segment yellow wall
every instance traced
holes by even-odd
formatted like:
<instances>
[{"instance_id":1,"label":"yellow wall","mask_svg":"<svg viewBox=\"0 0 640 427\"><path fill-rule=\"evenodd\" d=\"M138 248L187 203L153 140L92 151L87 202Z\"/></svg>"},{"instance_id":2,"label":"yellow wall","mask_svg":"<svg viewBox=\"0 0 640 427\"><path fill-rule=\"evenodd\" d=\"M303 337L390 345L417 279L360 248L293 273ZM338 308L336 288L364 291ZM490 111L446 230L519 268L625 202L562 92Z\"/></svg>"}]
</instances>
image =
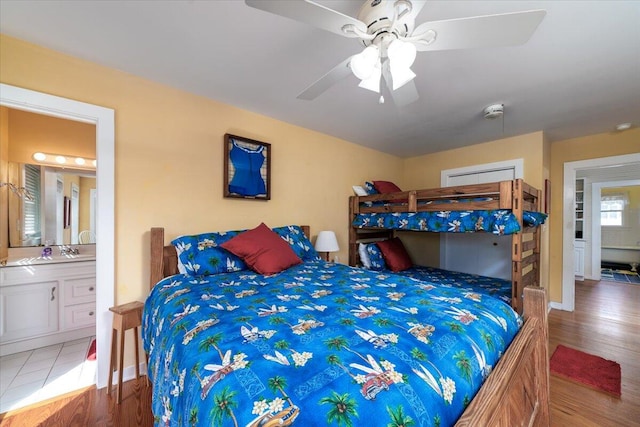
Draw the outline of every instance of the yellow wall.
<instances>
[{"instance_id":1,"label":"yellow wall","mask_svg":"<svg viewBox=\"0 0 640 427\"><path fill-rule=\"evenodd\" d=\"M36 164L32 157L33 153L38 151L55 154L71 155L95 159L96 154L95 137L95 125L62 119L9 108L10 137L9 144L9 159L13 162Z\"/></svg>"},{"instance_id":2,"label":"yellow wall","mask_svg":"<svg viewBox=\"0 0 640 427\"><path fill-rule=\"evenodd\" d=\"M352 194L351 185L359 184L385 170L384 179L400 182L402 175L402 159L191 94L2 35L0 39L0 82L115 109L116 118L115 175L116 303L145 298L148 291L149 269L148 230L154 226L164 226L167 240L186 233L254 227L262 220L271 227L295 223L310 224L313 236L323 229L336 230L341 250L338 254L342 263L347 261L348 211L347 197ZM228 199L222 197L223 136L226 132L272 144L272 198L269 202Z\"/></svg>"},{"instance_id":3,"label":"yellow wall","mask_svg":"<svg viewBox=\"0 0 640 427\"><path fill-rule=\"evenodd\" d=\"M563 216L563 191L564 163L569 162L628 154L640 152L640 129L635 129L617 133L605 133L551 143L551 162L550 177L552 184L551 199L549 252L550 256L550 301L562 302L562 281L563 249L562 226L565 220Z\"/></svg>"},{"instance_id":4,"label":"yellow wall","mask_svg":"<svg viewBox=\"0 0 640 427\"><path fill-rule=\"evenodd\" d=\"M96 188L96 179L91 177L80 177L79 181L80 185L79 204L79 224L78 228L80 232L84 230L90 230L90 212L91 194L91 190Z\"/></svg>"},{"instance_id":5,"label":"yellow wall","mask_svg":"<svg viewBox=\"0 0 640 427\"><path fill-rule=\"evenodd\" d=\"M407 188L431 188L440 187L440 172L444 170L521 158L524 160L524 180L537 188L542 188L544 178L543 171L544 138L542 131L534 133L492 141L467 147L453 149L411 158L405 160L405 172L403 178L403 186Z\"/></svg>"}]
</instances>

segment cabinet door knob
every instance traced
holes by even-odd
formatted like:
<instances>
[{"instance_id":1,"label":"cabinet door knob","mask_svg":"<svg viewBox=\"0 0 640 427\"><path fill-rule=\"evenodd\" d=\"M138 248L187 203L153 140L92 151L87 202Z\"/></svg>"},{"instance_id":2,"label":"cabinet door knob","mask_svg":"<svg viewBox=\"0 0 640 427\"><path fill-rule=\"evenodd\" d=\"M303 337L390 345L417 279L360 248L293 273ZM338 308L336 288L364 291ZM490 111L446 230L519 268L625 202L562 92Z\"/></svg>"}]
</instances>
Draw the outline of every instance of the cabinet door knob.
<instances>
[{"instance_id":1,"label":"cabinet door knob","mask_svg":"<svg viewBox=\"0 0 640 427\"><path fill-rule=\"evenodd\" d=\"M55 299L55 293L56 287L52 287L51 292L51 301L54 301Z\"/></svg>"},{"instance_id":2,"label":"cabinet door knob","mask_svg":"<svg viewBox=\"0 0 640 427\"><path fill-rule=\"evenodd\" d=\"M92 310L90 313L89 311L89 316L93 316L94 314L94 313Z\"/></svg>"},{"instance_id":3,"label":"cabinet door knob","mask_svg":"<svg viewBox=\"0 0 640 427\"><path fill-rule=\"evenodd\" d=\"M90 291L94 291L94 287L90 287L89 290Z\"/></svg>"}]
</instances>

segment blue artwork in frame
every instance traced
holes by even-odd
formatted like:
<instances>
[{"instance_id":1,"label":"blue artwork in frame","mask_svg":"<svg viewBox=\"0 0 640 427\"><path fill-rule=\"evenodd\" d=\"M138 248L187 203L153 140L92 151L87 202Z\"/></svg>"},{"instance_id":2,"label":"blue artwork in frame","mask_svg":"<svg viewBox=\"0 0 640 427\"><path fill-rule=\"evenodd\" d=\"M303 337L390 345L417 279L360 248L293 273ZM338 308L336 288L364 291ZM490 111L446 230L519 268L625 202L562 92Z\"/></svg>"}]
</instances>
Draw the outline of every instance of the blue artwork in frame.
<instances>
[{"instance_id":1,"label":"blue artwork in frame","mask_svg":"<svg viewBox=\"0 0 640 427\"><path fill-rule=\"evenodd\" d=\"M271 144L230 134L224 134L224 197L260 200L270 200Z\"/></svg>"}]
</instances>

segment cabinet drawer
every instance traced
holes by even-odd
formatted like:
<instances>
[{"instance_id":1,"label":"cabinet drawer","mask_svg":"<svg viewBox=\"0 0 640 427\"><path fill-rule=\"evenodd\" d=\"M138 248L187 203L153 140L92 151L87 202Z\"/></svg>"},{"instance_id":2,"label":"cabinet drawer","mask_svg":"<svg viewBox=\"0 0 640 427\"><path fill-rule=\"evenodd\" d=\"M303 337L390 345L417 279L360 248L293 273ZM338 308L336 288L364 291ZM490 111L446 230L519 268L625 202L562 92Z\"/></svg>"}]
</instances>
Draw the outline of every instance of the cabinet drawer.
<instances>
[{"instance_id":1,"label":"cabinet drawer","mask_svg":"<svg viewBox=\"0 0 640 427\"><path fill-rule=\"evenodd\" d=\"M28 283L33 282L41 282L44 280L49 280L53 277L60 279L91 276L95 275L96 267L95 260L88 262L73 262L54 264L45 264L18 266L4 267L0 268L0 285L11 285Z\"/></svg>"},{"instance_id":2,"label":"cabinet drawer","mask_svg":"<svg viewBox=\"0 0 640 427\"><path fill-rule=\"evenodd\" d=\"M82 304L64 307L64 327L66 330L95 325L96 319L95 303L88 303Z\"/></svg>"},{"instance_id":3,"label":"cabinet drawer","mask_svg":"<svg viewBox=\"0 0 640 427\"><path fill-rule=\"evenodd\" d=\"M64 291L64 305L73 305L81 303L85 303L94 302L96 298L96 278L95 277L89 277L65 280Z\"/></svg>"}]
</instances>

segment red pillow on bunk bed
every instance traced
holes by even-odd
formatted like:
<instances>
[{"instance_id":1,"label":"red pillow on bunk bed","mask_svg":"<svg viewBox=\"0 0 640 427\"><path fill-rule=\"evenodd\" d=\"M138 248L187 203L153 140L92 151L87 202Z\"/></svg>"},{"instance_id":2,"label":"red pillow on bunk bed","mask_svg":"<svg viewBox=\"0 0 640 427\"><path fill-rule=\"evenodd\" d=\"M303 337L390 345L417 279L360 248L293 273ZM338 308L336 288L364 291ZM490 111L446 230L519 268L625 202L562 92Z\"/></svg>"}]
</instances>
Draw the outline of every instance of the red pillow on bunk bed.
<instances>
[{"instance_id":1,"label":"red pillow on bunk bed","mask_svg":"<svg viewBox=\"0 0 640 427\"><path fill-rule=\"evenodd\" d=\"M413 263L402 242L399 238L395 237L394 238L376 243L382 253L386 265L394 272L402 271L412 267Z\"/></svg>"},{"instance_id":2,"label":"red pillow on bunk bed","mask_svg":"<svg viewBox=\"0 0 640 427\"><path fill-rule=\"evenodd\" d=\"M253 270L261 274L274 274L282 271L292 266L302 263L302 261L295 253L289 244L262 222L258 227L244 232L222 244L220 246L239 257Z\"/></svg>"},{"instance_id":3,"label":"red pillow on bunk bed","mask_svg":"<svg viewBox=\"0 0 640 427\"><path fill-rule=\"evenodd\" d=\"M388 193L399 192L403 191L394 183L389 181L373 181L374 186L376 190L380 193Z\"/></svg>"},{"instance_id":4,"label":"red pillow on bunk bed","mask_svg":"<svg viewBox=\"0 0 640 427\"><path fill-rule=\"evenodd\" d=\"M393 193L402 191L395 183L388 181L373 181L374 188L381 194ZM407 199L396 199L394 200L390 200L391 203L407 203Z\"/></svg>"}]
</instances>

